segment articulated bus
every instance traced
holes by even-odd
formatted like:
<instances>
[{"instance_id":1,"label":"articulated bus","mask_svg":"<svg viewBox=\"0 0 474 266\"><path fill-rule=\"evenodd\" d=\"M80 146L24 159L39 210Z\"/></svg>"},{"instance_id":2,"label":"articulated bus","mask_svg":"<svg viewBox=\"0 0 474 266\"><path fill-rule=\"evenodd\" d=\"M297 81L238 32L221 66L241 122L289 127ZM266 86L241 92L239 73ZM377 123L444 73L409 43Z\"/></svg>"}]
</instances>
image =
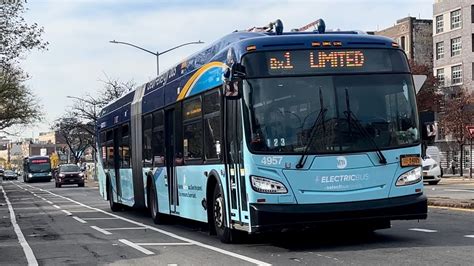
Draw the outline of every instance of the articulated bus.
<instances>
[{"instance_id":1,"label":"articulated bus","mask_svg":"<svg viewBox=\"0 0 474 266\"><path fill-rule=\"evenodd\" d=\"M350 223L371 231L390 227L391 220L427 219L427 200L423 193L420 155L421 151L414 82L404 51L392 39L355 32L325 32L322 20L314 32L284 32L279 20L267 27L231 33L173 67L155 79L137 88L103 108L97 125L100 193L114 211L122 210L124 206L149 209L154 222L158 223L172 215L207 223L211 234L216 234L224 242L233 242L241 232L254 233L316 227L326 224Z\"/></svg>"}]
</instances>

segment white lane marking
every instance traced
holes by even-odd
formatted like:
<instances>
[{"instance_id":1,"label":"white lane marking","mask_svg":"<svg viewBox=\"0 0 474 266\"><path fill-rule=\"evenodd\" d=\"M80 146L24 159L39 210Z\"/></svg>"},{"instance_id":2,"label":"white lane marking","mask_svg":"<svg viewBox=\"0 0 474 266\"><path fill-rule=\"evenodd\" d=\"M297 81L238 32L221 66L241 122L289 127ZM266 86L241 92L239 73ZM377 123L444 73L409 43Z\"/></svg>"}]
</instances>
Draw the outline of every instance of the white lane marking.
<instances>
[{"instance_id":1,"label":"white lane marking","mask_svg":"<svg viewBox=\"0 0 474 266\"><path fill-rule=\"evenodd\" d=\"M122 230L145 230L148 228L144 227L125 227L121 228L105 228L103 229L107 231Z\"/></svg>"},{"instance_id":2,"label":"white lane marking","mask_svg":"<svg viewBox=\"0 0 474 266\"><path fill-rule=\"evenodd\" d=\"M79 222L85 224L83 223L88 223L86 221L76 216L71 217Z\"/></svg>"},{"instance_id":3,"label":"white lane marking","mask_svg":"<svg viewBox=\"0 0 474 266\"><path fill-rule=\"evenodd\" d=\"M27 259L28 265L38 265L38 263L34 254L31 248L25 238L19 226L16 221L16 217L13 208L3 187L4 186L0 186L2 190L5 200L8 206L8 208L10 215L11 222L13 226L19 242L22 247L24 252Z\"/></svg>"},{"instance_id":4,"label":"white lane marking","mask_svg":"<svg viewBox=\"0 0 474 266\"><path fill-rule=\"evenodd\" d=\"M54 203L50 201L48 201L50 200L46 200L44 201L52 205Z\"/></svg>"},{"instance_id":5,"label":"white lane marking","mask_svg":"<svg viewBox=\"0 0 474 266\"><path fill-rule=\"evenodd\" d=\"M105 230L96 226L92 226L90 227L106 235L111 235L112 233Z\"/></svg>"},{"instance_id":6,"label":"white lane marking","mask_svg":"<svg viewBox=\"0 0 474 266\"><path fill-rule=\"evenodd\" d=\"M60 206L56 205L54 205L52 206L58 209L60 209Z\"/></svg>"},{"instance_id":7,"label":"white lane marking","mask_svg":"<svg viewBox=\"0 0 474 266\"><path fill-rule=\"evenodd\" d=\"M143 246L183 246L194 245L191 243L186 243L182 242L184 243L135 243L136 245Z\"/></svg>"},{"instance_id":8,"label":"white lane marking","mask_svg":"<svg viewBox=\"0 0 474 266\"><path fill-rule=\"evenodd\" d=\"M470 238L474 238L474 235L465 235L464 237Z\"/></svg>"},{"instance_id":9,"label":"white lane marking","mask_svg":"<svg viewBox=\"0 0 474 266\"><path fill-rule=\"evenodd\" d=\"M444 189L444 191L455 192L467 192L474 193L474 190L460 189Z\"/></svg>"},{"instance_id":10,"label":"white lane marking","mask_svg":"<svg viewBox=\"0 0 474 266\"><path fill-rule=\"evenodd\" d=\"M66 210L60 210L63 212L67 215L70 216L72 216L72 213Z\"/></svg>"},{"instance_id":11,"label":"white lane marking","mask_svg":"<svg viewBox=\"0 0 474 266\"><path fill-rule=\"evenodd\" d=\"M422 232L430 233L439 232L436 230L427 229L417 228L412 228L408 230Z\"/></svg>"},{"instance_id":12,"label":"white lane marking","mask_svg":"<svg viewBox=\"0 0 474 266\"><path fill-rule=\"evenodd\" d=\"M206 244L190 239L186 238L164 230L135 221L115 214L110 213L106 211L93 207L87 205L72 199L59 195L47 190L43 190L49 193L58 197L65 199L82 206L101 213L123 220L136 225L145 227L149 229L163 234L177 239L182 241L191 243L198 246L226 255L246 261L255 264L265 266L269 266L271 264L236 253L223 249Z\"/></svg>"},{"instance_id":13,"label":"white lane marking","mask_svg":"<svg viewBox=\"0 0 474 266\"><path fill-rule=\"evenodd\" d=\"M120 242L133 248L147 255L151 255L155 254L155 253L136 244L125 239L119 239Z\"/></svg>"},{"instance_id":14,"label":"white lane marking","mask_svg":"<svg viewBox=\"0 0 474 266\"><path fill-rule=\"evenodd\" d=\"M82 218L82 219L87 221L88 220L115 220L119 218L111 217L105 217L101 218L97 217L98 218L91 217L93 218Z\"/></svg>"}]
</instances>

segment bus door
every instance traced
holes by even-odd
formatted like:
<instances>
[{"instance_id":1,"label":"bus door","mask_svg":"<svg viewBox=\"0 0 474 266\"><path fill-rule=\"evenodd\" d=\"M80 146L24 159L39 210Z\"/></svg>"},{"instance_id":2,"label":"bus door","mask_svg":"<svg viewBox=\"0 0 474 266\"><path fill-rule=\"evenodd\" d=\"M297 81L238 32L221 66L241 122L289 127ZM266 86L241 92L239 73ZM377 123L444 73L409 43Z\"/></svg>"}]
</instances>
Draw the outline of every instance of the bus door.
<instances>
[{"instance_id":1,"label":"bus door","mask_svg":"<svg viewBox=\"0 0 474 266\"><path fill-rule=\"evenodd\" d=\"M121 156L120 151L121 131L120 133L121 127L116 127L118 128L113 129L113 140L114 154L113 158L115 178L116 186L117 197L121 199L122 195L121 185L120 178L120 168Z\"/></svg>"},{"instance_id":2,"label":"bus door","mask_svg":"<svg viewBox=\"0 0 474 266\"><path fill-rule=\"evenodd\" d=\"M178 193L178 189L177 178L175 168L178 165L180 165L183 159L180 150L181 145L179 135L182 129L181 119L180 104L182 103L178 103L175 107L165 110L165 151L166 177L169 191L170 213L177 213L176 207L179 206ZM174 108L177 106L179 108Z\"/></svg>"},{"instance_id":3,"label":"bus door","mask_svg":"<svg viewBox=\"0 0 474 266\"><path fill-rule=\"evenodd\" d=\"M245 171L243 165L242 147L241 110L239 105L240 101L232 100L227 100L225 108L226 113L225 118L225 128L224 133L226 140L226 148L225 155L227 178L227 183L229 195L228 204L227 204L230 208L230 218L234 221L244 221L248 220L248 216L241 212L247 210L247 204L245 184Z\"/></svg>"}]
</instances>

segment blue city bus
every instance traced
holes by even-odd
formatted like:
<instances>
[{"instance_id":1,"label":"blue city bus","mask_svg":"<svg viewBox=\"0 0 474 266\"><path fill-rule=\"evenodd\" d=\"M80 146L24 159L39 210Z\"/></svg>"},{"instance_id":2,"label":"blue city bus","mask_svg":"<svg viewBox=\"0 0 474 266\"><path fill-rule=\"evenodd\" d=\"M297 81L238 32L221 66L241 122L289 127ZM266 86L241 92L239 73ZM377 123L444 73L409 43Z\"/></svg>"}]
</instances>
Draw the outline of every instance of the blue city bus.
<instances>
[{"instance_id":1,"label":"blue city bus","mask_svg":"<svg viewBox=\"0 0 474 266\"><path fill-rule=\"evenodd\" d=\"M414 83L406 55L392 39L355 32L325 32L322 22L314 32L283 32L281 20L265 28L248 31L237 31L226 36L168 70L155 79L137 88L103 108L97 123L100 193L114 211L122 210L124 206L149 209L154 223L162 222L171 215L208 223L211 234L216 234L224 242L233 242L241 232L254 233L316 227L320 225L346 223L370 230L389 228L391 220L427 219L427 200L423 193L420 155L421 151Z\"/></svg>"}]
</instances>

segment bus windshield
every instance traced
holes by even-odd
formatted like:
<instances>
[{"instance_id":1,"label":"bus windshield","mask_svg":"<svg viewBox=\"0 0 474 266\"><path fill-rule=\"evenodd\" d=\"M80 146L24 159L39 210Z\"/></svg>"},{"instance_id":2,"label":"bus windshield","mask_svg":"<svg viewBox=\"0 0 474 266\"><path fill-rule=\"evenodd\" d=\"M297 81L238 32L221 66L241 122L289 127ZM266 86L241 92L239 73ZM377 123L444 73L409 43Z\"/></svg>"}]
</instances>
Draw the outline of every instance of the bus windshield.
<instances>
[{"instance_id":1,"label":"bus windshield","mask_svg":"<svg viewBox=\"0 0 474 266\"><path fill-rule=\"evenodd\" d=\"M50 172L51 170L51 166L49 162L47 163L30 163L29 166L29 172L34 173L39 173Z\"/></svg>"},{"instance_id":2,"label":"bus windshield","mask_svg":"<svg viewBox=\"0 0 474 266\"><path fill-rule=\"evenodd\" d=\"M271 77L248 79L244 81L243 91L247 138L250 150L254 152L275 153L301 153L306 147L312 134L311 147L307 147L307 153L332 153L369 151L374 150L374 142L367 137L372 138L380 149L393 148L417 144L420 137L417 125L417 121L414 91L411 74L360 74L354 75L340 74L334 75L291 77ZM357 120L348 118L349 111L353 113ZM320 114L324 114L321 118L317 119ZM363 130L370 135L365 134Z\"/></svg>"}]
</instances>

